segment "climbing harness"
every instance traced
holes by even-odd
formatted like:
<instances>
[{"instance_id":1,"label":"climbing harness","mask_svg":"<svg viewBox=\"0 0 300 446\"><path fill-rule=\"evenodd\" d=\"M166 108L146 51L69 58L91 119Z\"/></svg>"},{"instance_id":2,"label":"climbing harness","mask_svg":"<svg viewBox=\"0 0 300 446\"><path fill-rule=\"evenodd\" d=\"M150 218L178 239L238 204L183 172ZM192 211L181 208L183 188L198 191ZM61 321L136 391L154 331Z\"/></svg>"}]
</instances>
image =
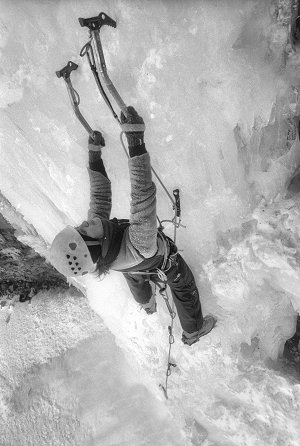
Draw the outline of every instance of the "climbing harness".
<instances>
[{"instance_id":1,"label":"climbing harness","mask_svg":"<svg viewBox=\"0 0 300 446\"><path fill-rule=\"evenodd\" d=\"M128 159L129 155L123 140L123 134L130 131L141 132L145 130L145 124L138 124L122 123L114 109L104 88L104 85L111 95L125 117L128 118L129 113L126 105L108 75L106 64L101 41L100 32L102 26L106 25L116 28L117 23L102 11L98 16L89 18L79 18L80 26L89 28L89 40L82 48L80 52L81 57L86 57L93 75L100 94L111 112L114 118L122 128L120 135L120 142ZM168 400L168 379L172 372L172 368L176 367L175 363L171 361L171 347L175 341L173 333L173 326L176 315L174 308L174 300L170 301L167 290L167 278L166 273L175 262L176 253L172 255L169 250L165 249L165 255L162 267L155 271L163 285L158 285L159 291L165 302L171 319L171 323L168 327L169 337L169 348L165 384L159 384ZM94 132L83 116L79 109L80 101L79 95L73 86L70 78L71 72L77 69L79 66L69 60L67 65L56 73L57 77L64 79L75 114L90 136L94 139ZM174 245L176 242L177 229L182 226L181 221L181 213L179 189L174 189L172 196L152 166L151 170L165 192L172 204L174 212L174 216L172 220L161 220L157 217L159 223L158 230L160 234L164 230L163 223L168 222L172 223L174 227ZM133 272L136 274L151 275L155 274L155 272ZM161 236L165 243L168 243L166 237Z\"/></svg>"}]
</instances>

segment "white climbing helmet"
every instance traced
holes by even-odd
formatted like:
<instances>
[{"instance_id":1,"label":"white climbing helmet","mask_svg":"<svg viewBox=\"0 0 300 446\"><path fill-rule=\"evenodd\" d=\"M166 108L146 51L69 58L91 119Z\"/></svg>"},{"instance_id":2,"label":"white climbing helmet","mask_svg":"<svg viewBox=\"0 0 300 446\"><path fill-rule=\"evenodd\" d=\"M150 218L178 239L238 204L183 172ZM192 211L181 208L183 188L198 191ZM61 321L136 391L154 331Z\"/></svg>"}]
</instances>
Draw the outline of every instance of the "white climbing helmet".
<instances>
[{"instance_id":1,"label":"white climbing helmet","mask_svg":"<svg viewBox=\"0 0 300 446\"><path fill-rule=\"evenodd\" d=\"M71 226L67 226L60 232L56 236L51 246L50 253L50 260L54 267L62 274L68 277L78 277L86 274L95 271L96 266L93 262L86 243L77 230Z\"/></svg>"}]
</instances>

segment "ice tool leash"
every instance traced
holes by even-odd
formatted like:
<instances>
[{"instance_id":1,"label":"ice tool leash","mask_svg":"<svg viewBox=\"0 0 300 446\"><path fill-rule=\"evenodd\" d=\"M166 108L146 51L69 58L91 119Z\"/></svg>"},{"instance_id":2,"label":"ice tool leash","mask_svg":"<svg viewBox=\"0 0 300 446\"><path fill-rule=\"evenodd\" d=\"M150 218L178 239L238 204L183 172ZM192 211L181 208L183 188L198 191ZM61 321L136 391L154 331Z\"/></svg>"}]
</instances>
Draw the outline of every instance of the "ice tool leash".
<instances>
[{"instance_id":1,"label":"ice tool leash","mask_svg":"<svg viewBox=\"0 0 300 446\"><path fill-rule=\"evenodd\" d=\"M128 110L126 105L108 75L106 64L101 41L100 31L103 25L107 25L116 28L117 23L102 11L98 16L87 18L79 18L80 26L89 28L89 41L82 48L80 52L81 57L86 56L100 94L107 105L114 118L122 128L120 135L120 141L128 159L129 155L123 140L123 134L127 131L145 131L145 124L122 124L110 101L104 87L105 86L124 115L128 118ZM79 109L80 101L80 96L74 88L71 81L71 73L79 66L70 60L67 65L56 73L58 78L63 78L66 84L72 106L76 116L91 137L94 139L94 132L82 114ZM171 305L167 292L167 278L162 268L157 273L163 284L159 291L166 303L171 319L171 323L168 327L169 335L169 346L168 361L165 384L160 386L164 392L166 398L168 398L168 378L171 373L171 368L177 366L171 360L171 347L174 342L173 329L173 324L175 316L173 298ZM179 189L173 190L173 198L157 173L151 165L152 171L171 202L174 212L174 216L172 220L161 220L157 217L159 224L159 230L163 230L162 222L171 222L174 226L174 243L176 243L176 231L181 226L181 214Z\"/></svg>"},{"instance_id":2,"label":"ice tool leash","mask_svg":"<svg viewBox=\"0 0 300 446\"><path fill-rule=\"evenodd\" d=\"M94 139L94 132L88 123L83 116L79 109L80 100L80 96L74 88L70 78L71 72L77 69L79 66L71 61L69 61L67 65L60 70L55 72L58 78L63 78L65 82L72 106L76 116L84 127L90 136Z\"/></svg>"},{"instance_id":3,"label":"ice tool leash","mask_svg":"<svg viewBox=\"0 0 300 446\"><path fill-rule=\"evenodd\" d=\"M111 111L115 119L120 123L119 119L106 95L102 85L97 71L96 62L94 55L96 49L97 61L101 76L106 87L116 102L119 107L126 117L128 116L128 112L127 107L110 79L108 75L100 35L101 26L107 25L116 28L117 25L115 21L105 14L102 11L98 16L84 19L85 18L79 18L79 22L82 27L88 27L90 40L82 49L80 55L82 56L86 55L94 75L95 80L100 92Z\"/></svg>"}]
</instances>

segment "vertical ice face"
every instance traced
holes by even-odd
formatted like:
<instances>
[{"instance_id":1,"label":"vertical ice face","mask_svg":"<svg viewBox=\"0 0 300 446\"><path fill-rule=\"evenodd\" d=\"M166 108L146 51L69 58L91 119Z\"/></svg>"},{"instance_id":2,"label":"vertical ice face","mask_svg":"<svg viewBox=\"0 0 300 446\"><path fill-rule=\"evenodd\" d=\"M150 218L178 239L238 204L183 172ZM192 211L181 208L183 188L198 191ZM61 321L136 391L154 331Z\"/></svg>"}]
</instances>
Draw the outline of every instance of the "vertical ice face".
<instances>
[{"instance_id":1,"label":"vertical ice face","mask_svg":"<svg viewBox=\"0 0 300 446\"><path fill-rule=\"evenodd\" d=\"M198 1L143 1L103 0L100 8L117 21L117 29L105 27L101 33L109 74L127 105L135 106L146 122L145 140L155 168L169 189L180 187L184 229L178 234L179 246L190 263L199 283L204 311L218 314L218 326L194 355L183 349L179 342L174 343L174 356L181 362L173 381L176 417L187 420L185 427L195 442L208 438L221 444L242 444L244 434L256 444L266 444L270 437L285 442L282 414L288 414L291 436L297 431L296 409L299 399L296 388L289 399L281 380L255 362L255 354L276 359L285 339L291 335L295 320L295 312L299 310L299 252L300 216L298 203L279 198L292 171L299 162L299 149L293 117L299 111L298 99L297 56L287 57L286 49L290 8L289 1L250 0ZM89 198L87 164L87 135L74 116L64 83L54 73L70 60L80 66L72 75L72 81L81 98L80 108L92 128L102 131L107 141L103 155L113 187L113 214L119 217L128 217L129 199L127 161L120 147L118 127L99 95L87 62L79 56L80 49L88 40L87 30L79 26L78 17L89 17L100 13L97 0L48 2L2 0L0 23L0 191L49 244L66 224L79 224L86 216ZM146 320L138 311L120 277L114 273L102 283L91 280L86 284L90 305L99 313L137 371L146 380L161 377L165 369L167 312L160 301L157 318ZM159 214L164 218L172 218L172 208L159 188ZM239 353L241 344L249 343L250 366ZM180 337L180 326L176 320L174 331L177 341ZM229 438L227 426L233 426Z\"/></svg>"},{"instance_id":2,"label":"vertical ice face","mask_svg":"<svg viewBox=\"0 0 300 446\"><path fill-rule=\"evenodd\" d=\"M180 187L184 217L188 230L182 232L181 243L190 262L207 261L220 248L219 239L234 228L239 228L253 207L261 198L272 199L283 189L287 178L298 160L297 146L286 140L293 130L291 105L294 100L287 79L281 74L284 69L284 46L287 40L287 19L269 8L269 2L248 1L236 8L236 2L232 0L220 3L188 1L184 2L104 2L102 8L117 21L117 28L104 27L101 32L108 70L113 81L126 103L134 105L146 121L146 143L155 166L168 188ZM55 72L71 60L80 65L72 75L73 84L81 97L80 109L91 126L102 131L106 139L104 158L113 183L114 213L125 218L129 210L127 166L118 139L118 127L98 93L86 60L79 57L80 48L88 41L88 30L79 26L78 17L99 14L97 2L89 1L84 7L74 2L55 4L47 3L3 1L0 31L1 39L1 165L0 190L49 243L65 224L76 224L85 218L88 205L88 179L85 167L87 160L87 135L73 114L63 80L56 77ZM163 192L159 190L159 214L172 214Z\"/></svg>"},{"instance_id":3,"label":"vertical ice face","mask_svg":"<svg viewBox=\"0 0 300 446\"><path fill-rule=\"evenodd\" d=\"M233 225L239 217L245 214L249 200L249 187L244 169L247 162L241 158L254 150L249 140L254 119L260 118L263 126L268 122L277 91L278 61L271 58L272 27L276 27L274 20L267 12L268 2L246 2L238 8L233 0L218 5L210 2L151 2L123 4L118 1L101 5L104 10L117 20L117 29L106 27L101 31L107 64L111 77L126 103L135 105L146 120L146 142L154 162L169 188L179 185L185 198L185 215L205 252L209 254L216 230L224 230ZM65 223L77 221L85 217L87 207L86 134L77 121L71 109L63 81L53 74L70 60L79 63L79 69L72 74L72 80L81 97L81 109L90 125L103 131L108 141L105 155L112 178L119 180L114 187L116 196L125 197L127 188L126 167L117 138L119 129L99 96L86 60L79 58L80 47L89 39L87 29L79 26L77 17L93 15L98 7L94 1L87 2L84 9L75 3L54 5L50 3L38 5L34 1L11 3L4 1L1 22L2 83L1 88L1 137L2 143L1 190L32 222L49 242ZM116 213L128 213L128 200L115 200ZM164 199L160 194L161 208L165 208ZM118 165L114 162L116 153L120 155ZM249 161L254 165L260 153ZM233 132L237 124L242 128L239 132ZM240 140L246 141L241 149ZM22 174L22 182L16 181ZM30 194L32 206L27 199Z\"/></svg>"}]
</instances>

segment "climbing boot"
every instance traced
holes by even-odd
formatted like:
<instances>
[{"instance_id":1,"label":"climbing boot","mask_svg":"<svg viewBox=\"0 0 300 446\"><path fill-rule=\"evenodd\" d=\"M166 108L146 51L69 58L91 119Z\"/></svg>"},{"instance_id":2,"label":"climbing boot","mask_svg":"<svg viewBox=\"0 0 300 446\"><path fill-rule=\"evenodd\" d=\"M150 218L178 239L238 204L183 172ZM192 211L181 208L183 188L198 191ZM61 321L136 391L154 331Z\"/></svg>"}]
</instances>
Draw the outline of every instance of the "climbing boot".
<instances>
[{"instance_id":1,"label":"climbing boot","mask_svg":"<svg viewBox=\"0 0 300 446\"><path fill-rule=\"evenodd\" d=\"M185 330L182 335L182 342L190 346L191 345L198 341L201 337L207 335L214 327L217 321L215 317L211 315L208 315L204 317L202 326L198 331L191 333L187 333Z\"/></svg>"},{"instance_id":2,"label":"climbing boot","mask_svg":"<svg viewBox=\"0 0 300 446\"><path fill-rule=\"evenodd\" d=\"M155 295L152 295L148 303L142 304L141 303L141 307L149 316L157 311L156 308L157 308L156 299Z\"/></svg>"}]
</instances>

